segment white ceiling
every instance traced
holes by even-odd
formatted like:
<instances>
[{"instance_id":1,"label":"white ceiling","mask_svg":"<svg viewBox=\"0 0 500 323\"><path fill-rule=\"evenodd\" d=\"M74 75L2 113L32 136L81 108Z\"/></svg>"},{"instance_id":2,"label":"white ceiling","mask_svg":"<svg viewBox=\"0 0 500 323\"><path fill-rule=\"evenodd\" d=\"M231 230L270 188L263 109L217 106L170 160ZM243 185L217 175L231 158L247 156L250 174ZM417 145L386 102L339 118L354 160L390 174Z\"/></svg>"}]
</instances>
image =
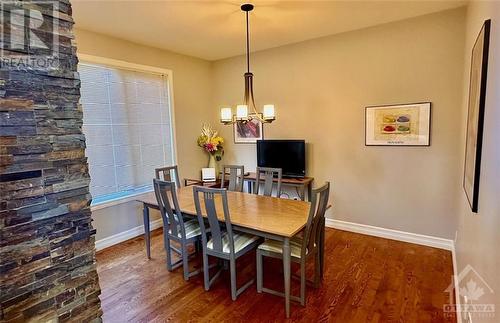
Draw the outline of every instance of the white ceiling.
<instances>
[{"instance_id":1,"label":"white ceiling","mask_svg":"<svg viewBox=\"0 0 500 323\"><path fill-rule=\"evenodd\" d=\"M103 1L73 0L73 14L77 28L93 31L138 43L168 50L209 60L216 60L245 53L245 17L239 5L245 2L232 0L222 1L149 1L139 0L131 1L107 0ZM449 9L465 5L465 1L456 0L384 1L276 1L254 0L255 8L250 17L251 47L252 51L270 48L352 30L358 29Z\"/></svg>"}]
</instances>

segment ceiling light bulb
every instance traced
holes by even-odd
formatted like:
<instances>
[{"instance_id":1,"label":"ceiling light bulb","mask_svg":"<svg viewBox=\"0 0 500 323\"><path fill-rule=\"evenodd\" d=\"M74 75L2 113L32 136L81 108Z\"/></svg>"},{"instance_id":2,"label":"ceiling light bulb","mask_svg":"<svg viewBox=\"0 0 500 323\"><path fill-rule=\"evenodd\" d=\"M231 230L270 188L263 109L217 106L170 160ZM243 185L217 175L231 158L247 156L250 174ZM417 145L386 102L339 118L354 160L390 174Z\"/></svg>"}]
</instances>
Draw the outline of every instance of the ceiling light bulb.
<instances>
[{"instance_id":1,"label":"ceiling light bulb","mask_svg":"<svg viewBox=\"0 0 500 323\"><path fill-rule=\"evenodd\" d=\"M220 119L222 123L227 123L232 121L232 111L230 107L222 107L220 113Z\"/></svg>"},{"instance_id":2,"label":"ceiling light bulb","mask_svg":"<svg viewBox=\"0 0 500 323\"><path fill-rule=\"evenodd\" d=\"M266 120L274 120L275 118L275 112L274 105L270 104L266 104L268 105L264 105L263 114L263 118Z\"/></svg>"},{"instance_id":3,"label":"ceiling light bulb","mask_svg":"<svg viewBox=\"0 0 500 323\"><path fill-rule=\"evenodd\" d=\"M247 120L248 118L248 106L246 105L237 105L236 119L239 120Z\"/></svg>"}]
</instances>

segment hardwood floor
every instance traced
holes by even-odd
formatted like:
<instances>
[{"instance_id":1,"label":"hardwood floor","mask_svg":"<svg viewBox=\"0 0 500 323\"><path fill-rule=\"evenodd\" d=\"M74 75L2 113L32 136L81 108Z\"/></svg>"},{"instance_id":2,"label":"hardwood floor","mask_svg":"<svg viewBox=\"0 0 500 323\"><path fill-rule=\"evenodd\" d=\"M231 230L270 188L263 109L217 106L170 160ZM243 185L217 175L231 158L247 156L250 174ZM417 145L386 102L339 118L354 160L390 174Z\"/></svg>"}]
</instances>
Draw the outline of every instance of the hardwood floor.
<instances>
[{"instance_id":1,"label":"hardwood floor","mask_svg":"<svg viewBox=\"0 0 500 323\"><path fill-rule=\"evenodd\" d=\"M451 253L443 250L331 229L327 229L325 245L325 271L323 283L318 290L308 286L306 308L292 302L290 321L319 322L455 322L455 317L444 317L442 308L449 298L445 290L451 281L452 271ZM105 322L194 322L198 321L259 322L285 321L283 299L269 294L257 294L255 286L242 293L235 302L231 301L228 272L223 274L208 293L204 290L202 275L192 277L188 282L184 281L181 267L169 273L165 266L161 229L152 232L152 259L147 261L143 238L139 237L101 251L97 255L97 264L102 292L101 299ZM283 282L280 262L273 259L264 259L264 286L282 289ZM255 252L238 262L239 285L255 275ZM292 294L298 294L298 281L292 281ZM199 268L199 259L191 261ZM312 264L308 268L312 278Z\"/></svg>"}]
</instances>

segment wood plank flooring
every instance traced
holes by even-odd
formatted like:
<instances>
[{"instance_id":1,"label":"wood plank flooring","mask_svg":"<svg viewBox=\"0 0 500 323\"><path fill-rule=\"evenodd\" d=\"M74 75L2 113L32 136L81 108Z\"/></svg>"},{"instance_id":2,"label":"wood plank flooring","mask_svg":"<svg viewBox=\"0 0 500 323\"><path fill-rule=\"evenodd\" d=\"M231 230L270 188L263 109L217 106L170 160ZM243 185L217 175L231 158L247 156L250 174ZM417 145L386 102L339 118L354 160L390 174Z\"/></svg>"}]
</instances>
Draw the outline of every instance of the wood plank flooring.
<instances>
[{"instance_id":1,"label":"wood plank flooring","mask_svg":"<svg viewBox=\"0 0 500 323\"><path fill-rule=\"evenodd\" d=\"M451 281L452 271L451 253L443 250L332 229L326 229L325 253L325 275L320 289L308 287L306 308L292 302L290 321L315 322L456 322L455 317L446 317L443 313L443 305L448 302L449 295L444 291ZM101 251L97 255L97 265L102 291L101 299L105 322L261 322L277 322L285 320L283 299L269 294L258 294L254 285L239 296L236 302L231 301L228 272L223 274L208 293L204 290L202 275L192 277L188 282L184 281L181 267L169 273L166 268L161 229L153 231L152 242L152 259L147 261L143 238L139 237ZM264 286L283 290L282 263L273 259L264 259ZM251 253L238 263L238 280L240 285L255 275L255 253ZM292 281L292 293L298 294L298 281ZM201 265L199 257L191 262L196 268ZM311 263L307 270L312 278L313 268ZM299 269L292 266L292 272Z\"/></svg>"}]
</instances>

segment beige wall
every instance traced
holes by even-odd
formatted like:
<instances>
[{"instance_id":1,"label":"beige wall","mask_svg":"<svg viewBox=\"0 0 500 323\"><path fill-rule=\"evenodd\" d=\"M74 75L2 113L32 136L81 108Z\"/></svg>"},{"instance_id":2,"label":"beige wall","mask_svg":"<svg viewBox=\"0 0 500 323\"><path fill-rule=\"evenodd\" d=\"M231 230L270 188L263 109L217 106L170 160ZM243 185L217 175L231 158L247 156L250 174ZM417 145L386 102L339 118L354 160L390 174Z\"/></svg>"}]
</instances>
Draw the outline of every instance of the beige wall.
<instances>
[{"instance_id":1,"label":"beige wall","mask_svg":"<svg viewBox=\"0 0 500 323\"><path fill-rule=\"evenodd\" d=\"M486 289L484 295L477 301L484 304L495 303L497 312L496 319L474 318L473 322L498 322L499 318L500 298L500 278L499 274L500 262L500 236L499 232L500 222L500 90L500 2L484 2L474 1L469 4L466 22L466 39L464 72L465 76L463 90L464 95L462 112L461 153L462 160L465 153L465 136L468 96L470 61L472 47L485 19L492 19L492 25L490 41L489 61L482 156L480 180L479 210L477 214L471 212L465 193L460 184L458 233L456 247L457 251L458 273L469 264L482 276L496 293L491 295ZM463 170L461 166L459 177L462 178Z\"/></svg>"},{"instance_id":2,"label":"beige wall","mask_svg":"<svg viewBox=\"0 0 500 323\"><path fill-rule=\"evenodd\" d=\"M446 238L454 238L456 225L457 195L460 179L456 176L461 166L462 152L460 145L462 118L461 113L464 35L464 8L431 15L253 53L251 58L252 68L255 75L255 93L258 104L275 103L277 110L277 121L264 127L264 138L304 138L308 144L307 161L308 174L314 176L318 185L329 180L333 185L331 200L335 206L328 216L342 220ZM414 102L433 101L432 143L431 147L364 147L364 107L369 105ZM243 56L217 61L214 65L214 115L222 105L234 105L242 101L244 64ZM243 164L251 171L256 165L255 145L232 144L232 127L219 126L228 142L225 162Z\"/></svg>"},{"instance_id":3,"label":"beige wall","mask_svg":"<svg viewBox=\"0 0 500 323\"><path fill-rule=\"evenodd\" d=\"M114 59L139 64L169 69L173 71L173 83L177 156L181 177L198 178L200 170L207 162L207 157L197 145L195 140L203 122L211 121L213 117L211 86L211 62L167 51L136 44L119 39L87 31L77 29L75 30L78 53ZM133 228L142 225L142 214L139 203L133 202L93 211L94 226L97 228L96 241ZM151 219L158 218L157 211ZM78 20L75 25L78 27Z\"/></svg>"}]
</instances>

